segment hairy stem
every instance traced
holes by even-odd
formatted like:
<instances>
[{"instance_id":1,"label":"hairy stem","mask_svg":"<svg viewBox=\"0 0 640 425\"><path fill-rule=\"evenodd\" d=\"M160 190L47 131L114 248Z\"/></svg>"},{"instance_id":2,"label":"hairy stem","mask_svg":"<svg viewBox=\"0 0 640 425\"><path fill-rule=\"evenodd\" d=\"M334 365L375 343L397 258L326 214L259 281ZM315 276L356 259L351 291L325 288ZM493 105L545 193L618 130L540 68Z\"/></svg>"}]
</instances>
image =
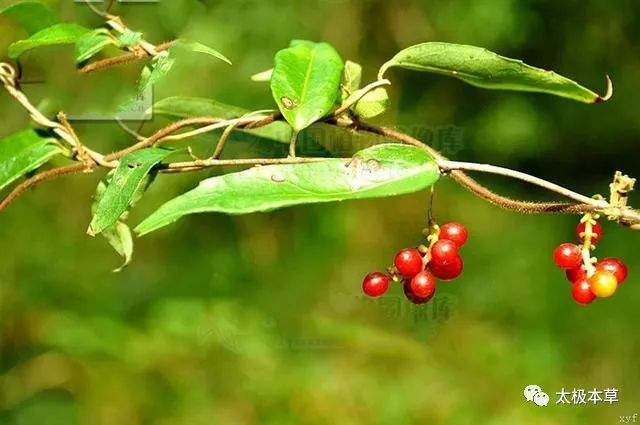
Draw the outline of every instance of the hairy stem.
<instances>
[{"instance_id":1,"label":"hairy stem","mask_svg":"<svg viewBox=\"0 0 640 425\"><path fill-rule=\"evenodd\" d=\"M143 50L132 52L121 55L100 60L86 65L79 70L80 73L87 74L97 71L106 69L143 59L149 58L150 56L147 51ZM157 52L166 51L175 45L176 41L175 40L156 45L155 49Z\"/></svg>"},{"instance_id":2,"label":"hairy stem","mask_svg":"<svg viewBox=\"0 0 640 425\"><path fill-rule=\"evenodd\" d=\"M456 170L473 171L499 175L521 180L559 194L563 196L581 203L592 205L597 208L605 208L609 205L606 201L590 198L570 190L558 185L530 175L525 173L501 167L485 164L481 164L466 162L460 162L444 160L439 160L438 164L442 171L448 172Z\"/></svg>"},{"instance_id":3,"label":"hairy stem","mask_svg":"<svg viewBox=\"0 0 640 425\"><path fill-rule=\"evenodd\" d=\"M607 216L607 218L626 226L632 230L640 231L640 212L623 204L600 201L580 195L578 199L570 195L571 199L583 201L586 203L548 202L532 202L516 200L495 193L478 182L459 169L449 171L449 177L478 196L502 208L528 214L541 213L555 213L574 214L599 213ZM416 139L399 131L383 127L378 127L365 123L360 122L358 125L360 129L424 149L431 154L438 164L447 164L448 159L435 150ZM504 173L505 169L494 167L492 171L502 170L500 174L518 178L540 186L564 196L576 193L556 185L550 186L549 182L518 172L508 170L509 175ZM488 171L478 169L474 171ZM537 184L544 181L543 185Z\"/></svg>"},{"instance_id":4,"label":"hairy stem","mask_svg":"<svg viewBox=\"0 0 640 425\"><path fill-rule=\"evenodd\" d=\"M77 163L75 164L41 172L17 185L0 203L0 211L4 210L11 203L26 191L31 188L42 182L56 178L61 176L80 172L86 169L85 163Z\"/></svg>"},{"instance_id":5,"label":"hairy stem","mask_svg":"<svg viewBox=\"0 0 640 425\"><path fill-rule=\"evenodd\" d=\"M189 170L189 171L218 166L245 166L268 165L291 165L318 162L327 160L327 158L299 157L293 158L272 158L238 159L221 160L217 159L198 160L187 162L178 162L167 164L160 170L167 172L179 172ZM350 160L347 158L342 158L346 161Z\"/></svg>"}]
</instances>

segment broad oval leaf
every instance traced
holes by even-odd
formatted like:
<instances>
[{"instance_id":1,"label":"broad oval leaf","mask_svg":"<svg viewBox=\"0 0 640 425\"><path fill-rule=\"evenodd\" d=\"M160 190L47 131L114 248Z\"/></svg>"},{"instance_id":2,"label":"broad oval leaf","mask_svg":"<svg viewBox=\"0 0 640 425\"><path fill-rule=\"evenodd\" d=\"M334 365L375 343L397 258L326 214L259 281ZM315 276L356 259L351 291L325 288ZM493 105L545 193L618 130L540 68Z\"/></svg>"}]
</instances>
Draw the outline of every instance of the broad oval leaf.
<instances>
[{"instance_id":1,"label":"broad oval leaf","mask_svg":"<svg viewBox=\"0 0 640 425\"><path fill-rule=\"evenodd\" d=\"M143 235L167 225L188 214L208 212L219 212L231 214L241 214L272 210L294 205L391 196L415 192L430 186L439 179L439 170L433 158L423 150L412 146L396 144L377 145L359 152L352 159L341 159L333 158L313 163L256 167L241 172L228 174L202 181L198 187L166 203L134 229L138 234Z\"/></svg>"},{"instance_id":2,"label":"broad oval leaf","mask_svg":"<svg viewBox=\"0 0 640 425\"><path fill-rule=\"evenodd\" d=\"M271 80L271 88L274 99L283 115L296 132L302 130L329 113L334 105L339 92L343 66L342 59L333 47L325 43L314 43L306 41L296 41L293 46L278 52L275 57L275 64Z\"/></svg>"},{"instance_id":3,"label":"broad oval leaf","mask_svg":"<svg viewBox=\"0 0 640 425\"><path fill-rule=\"evenodd\" d=\"M39 31L26 40L22 40L12 43L7 50L10 58L15 59L27 51L36 48L46 46L62 44L74 44L91 30L80 25L69 23L61 23L46 28Z\"/></svg>"},{"instance_id":4,"label":"broad oval leaf","mask_svg":"<svg viewBox=\"0 0 640 425\"><path fill-rule=\"evenodd\" d=\"M349 60L348 59L345 63L341 84L342 84L342 95L341 99L343 103L354 93L360 88L362 80L362 66L359 64Z\"/></svg>"},{"instance_id":5,"label":"broad oval leaf","mask_svg":"<svg viewBox=\"0 0 640 425\"><path fill-rule=\"evenodd\" d=\"M96 29L84 35L77 40L75 47L75 54L76 62L80 63L89 59L103 50L107 46L116 44L114 40L105 29Z\"/></svg>"},{"instance_id":6,"label":"broad oval leaf","mask_svg":"<svg viewBox=\"0 0 640 425\"><path fill-rule=\"evenodd\" d=\"M586 103L595 103L607 100L612 96L612 87L609 80L609 89L607 95L601 96L571 80L553 72L527 65L522 61L505 57L480 47L436 42L428 42L404 49L388 62L384 64L379 73L380 80L389 68L397 67L445 75L457 78L470 84L482 88L545 93Z\"/></svg>"},{"instance_id":7,"label":"broad oval leaf","mask_svg":"<svg viewBox=\"0 0 640 425\"><path fill-rule=\"evenodd\" d=\"M97 203L95 207L94 214L87 233L93 236L112 226L127 212L129 207L135 199L144 183L148 174L153 167L170 155L174 151L158 148L149 148L128 154L121 159L103 194L96 196Z\"/></svg>"},{"instance_id":8,"label":"broad oval leaf","mask_svg":"<svg viewBox=\"0 0 640 425\"><path fill-rule=\"evenodd\" d=\"M24 175L36 169L51 159L55 155L64 153L63 149L56 142L54 138L48 137L44 137L35 130L25 130L14 134L0 141L0 190Z\"/></svg>"},{"instance_id":9,"label":"broad oval leaf","mask_svg":"<svg viewBox=\"0 0 640 425\"><path fill-rule=\"evenodd\" d=\"M14 20L22 26L29 35L34 34L43 29L56 24L60 21L52 10L44 4L40 2L27 1L14 4L0 10L0 15L7 16Z\"/></svg>"}]
</instances>

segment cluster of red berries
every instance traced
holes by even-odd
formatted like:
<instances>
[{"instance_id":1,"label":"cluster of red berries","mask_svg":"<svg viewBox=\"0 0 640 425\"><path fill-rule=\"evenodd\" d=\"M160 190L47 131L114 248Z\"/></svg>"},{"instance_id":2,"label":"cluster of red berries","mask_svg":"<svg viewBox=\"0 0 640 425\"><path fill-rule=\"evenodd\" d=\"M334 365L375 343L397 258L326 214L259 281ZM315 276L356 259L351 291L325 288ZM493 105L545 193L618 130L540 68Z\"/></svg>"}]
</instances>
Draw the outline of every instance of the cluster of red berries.
<instances>
[{"instance_id":1,"label":"cluster of red berries","mask_svg":"<svg viewBox=\"0 0 640 425\"><path fill-rule=\"evenodd\" d=\"M627 268L622 260L615 258L607 258L599 261L591 256L591 252L602 238L604 230L593 215L587 214L577 228L576 232L581 245L569 243L564 243L557 247L553 256L556 265L565 271L567 278L572 284L572 296L577 303L585 305L591 303L597 298L604 298L609 297L615 293L619 285L627 279Z\"/></svg>"},{"instance_id":2,"label":"cluster of red berries","mask_svg":"<svg viewBox=\"0 0 640 425\"><path fill-rule=\"evenodd\" d=\"M388 273L375 272L366 276L363 282L362 287L365 294L371 297L378 297L384 295L387 291L391 281L402 283L406 298L414 304L423 304L431 300L435 294L436 284L436 278L445 281L450 281L460 276L463 270L463 262L458 252L461 247L466 243L468 235L467 229L460 223L449 223L439 227L435 224L427 239L430 243L429 247L422 245L417 248L409 248L401 250L396 254L393 267L389 269Z\"/></svg>"}]
</instances>

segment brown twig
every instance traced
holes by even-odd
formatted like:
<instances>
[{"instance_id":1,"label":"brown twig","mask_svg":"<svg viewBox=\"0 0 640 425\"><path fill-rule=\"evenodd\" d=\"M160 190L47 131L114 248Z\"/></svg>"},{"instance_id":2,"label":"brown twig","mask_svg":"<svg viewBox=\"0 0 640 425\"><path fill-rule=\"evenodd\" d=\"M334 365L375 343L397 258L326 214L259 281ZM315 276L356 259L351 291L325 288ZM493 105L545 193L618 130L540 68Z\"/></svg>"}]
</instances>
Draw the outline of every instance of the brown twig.
<instances>
[{"instance_id":1,"label":"brown twig","mask_svg":"<svg viewBox=\"0 0 640 425\"><path fill-rule=\"evenodd\" d=\"M295 158L261 158L239 159L234 159L224 160L216 159L198 160L186 162L177 162L164 165L160 170L167 172L176 172L200 170L200 169L218 166L245 166L268 165L289 165L313 163L327 160L327 158L301 157ZM344 161L349 161L345 157Z\"/></svg>"},{"instance_id":2,"label":"brown twig","mask_svg":"<svg viewBox=\"0 0 640 425\"><path fill-rule=\"evenodd\" d=\"M89 163L82 162L41 172L17 185L0 203L0 211L4 210L11 203L29 189L42 182L66 175L81 172L90 172L99 166L108 167L129 153L152 146L168 136L183 128L195 125L206 125L226 121L220 118L199 117L181 120L171 124L159 130L151 136L133 145L114 153L104 156L101 165L95 162ZM219 160L208 164L196 165L192 163L192 168L187 167L187 163L183 163L184 168L180 169L180 163L172 168L177 172L193 171L216 165L263 165L275 161L282 161L287 164L288 158L281 159L232 160ZM253 121L237 126L241 128L257 128L271 123L277 119L278 115L271 115L266 117L258 117ZM301 158L297 163L301 163L306 161L310 162L314 159Z\"/></svg>"},{"instance_id":3,"label":"brown twig","mask_svg":"<svg viewBox=\"0 0 640 425\"><path fill-rule=\"evenodd\" d=\"M515 200L498 194L490 190L462 171L458 170L447 171L450 177L473 193L493 204L509 210L513 210L518 212L531 214L536 213L557 213L580 214L593 211L597 208L589 204L558 202L534 202ZM416 139L404 133L388 128L375 126L360 122L358 128L380 135L411 145L424 149L428 152L438 161L447 161L445 157L435 150Z\"/></svg>"},{"instance_id":4,"label":"brown twig","mask_svg":"<svg viewBox=\"0 0 640 425\"><path fill-rule=\"evenodd\" d=\"M100 60L86 65L79 70L80 74L88 74L97 71L102 70L132 62L142 59L149 58L150 56L147 51L141 50L121 55ZM168 50L175 45L176 41L175 40L156 45L155 49L159 52Z\"/></svg>"},{"instance_id":5,"label":"brown twig","mask_svg":"<svg viewBox=\"0 0 640 425\"><path fill-rule=\"evenodd\" d=\"M232 132L235 130L236 126L232 124L227 127L222 134L210 159L218 159L221 155L228 140Z\"/></svg>"},{"instance_id":6,"label":"brown twig","mask_svg":"<svg viewBox=\"0 0 640 425\"><path fill-rule=\"evenodd\" d=\"M17 185L0 203L0 211L4 210L12 202L30 188L42 182L62 176L79 172L86 170L86 165L83 163L77 163L67 166L53 169L41 172Z\"/></svg>"}]
</instances>

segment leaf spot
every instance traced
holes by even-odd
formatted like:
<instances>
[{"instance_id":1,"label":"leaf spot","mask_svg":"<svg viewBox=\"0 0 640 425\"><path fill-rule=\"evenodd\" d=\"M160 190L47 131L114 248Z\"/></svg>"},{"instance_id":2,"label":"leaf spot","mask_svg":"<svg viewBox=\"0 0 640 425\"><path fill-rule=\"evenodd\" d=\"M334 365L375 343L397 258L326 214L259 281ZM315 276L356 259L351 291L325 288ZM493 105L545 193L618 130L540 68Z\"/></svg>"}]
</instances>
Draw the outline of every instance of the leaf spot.
<instances>
[{"instance_id":1,"label":"leaf spot","mask_svg":"<svg viewBox=\"0 0 640 425\"><path fill-rule=\"evenodd\" d=\"M135 162L137 163L131 163L127 164L127 167L131 169L135 169L140 167L143 165L139 162Z\"/></svg>"},{"instance_id":2,"label":"leaf spot","mask_svg":"<svg viewBox=\"0 0 640 425\"><path fill-rule=\"evenodd\" d=\"M377 160L373 159L369 159L371 160L367 161L367 166L370 172L375 172L380 169L380 164Z\"/></svg>"},{"instance_id":3,"label":"leaf spot","mask_svg":"<svg viewBox=\"0 0 640 425\"><path fill-rule=\"evenodd\" d=\"M286 96L282 96L284 97L281 97L281 101L284 107L287 109L291 110L297 107L299 105L294 100Z\"/></svg>"},{"instance_id":4,"label":"leaf spot","mask_svg":"<svg viewBox=\"0 0 640 425\"><path fill-rule=\"evenodd\" d=\"M276 183L282 183L286 181L286 179L284 175L280 173L275 173L271 175L271 180Z\"/></svg>"}]
</instances>

